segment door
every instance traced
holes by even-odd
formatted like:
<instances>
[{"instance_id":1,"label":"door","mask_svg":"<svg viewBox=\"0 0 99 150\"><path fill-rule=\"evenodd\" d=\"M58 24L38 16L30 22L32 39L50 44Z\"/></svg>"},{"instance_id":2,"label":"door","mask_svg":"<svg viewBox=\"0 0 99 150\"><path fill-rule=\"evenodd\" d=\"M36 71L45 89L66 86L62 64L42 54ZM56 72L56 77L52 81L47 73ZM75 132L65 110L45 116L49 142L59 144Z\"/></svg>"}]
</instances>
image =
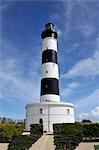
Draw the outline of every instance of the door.
<instances>
[{"instance_id":1,"label":"door","mask_svg":"<svg viewBox=\"0 0 99 150\"><path fill-rule=\"evenodd\" d=\"M41 117L39 120L39 124L42 124L43 126L43 119Z\"/></svg>"}]
</instances>

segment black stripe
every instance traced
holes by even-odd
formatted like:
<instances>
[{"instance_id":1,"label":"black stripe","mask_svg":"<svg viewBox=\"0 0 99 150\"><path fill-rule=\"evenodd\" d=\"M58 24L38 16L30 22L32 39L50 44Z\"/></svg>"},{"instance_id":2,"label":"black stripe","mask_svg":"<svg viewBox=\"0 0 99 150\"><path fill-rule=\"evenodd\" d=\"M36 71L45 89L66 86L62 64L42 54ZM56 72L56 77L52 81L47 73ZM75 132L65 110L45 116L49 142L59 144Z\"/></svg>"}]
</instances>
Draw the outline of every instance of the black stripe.
<instances>
[{"instance_id":1,"label":"black stripe","mask_svg":"<svg viewBox=\"0 0 99 150\"><path fill-rule=\"evenodd\" d=\"M58 35L57 32L50 29L46 29L48 30L43 31L41 35L42 39L46 38L47 37L52 37L56 39L57 39Z\"/></svg>"},{"instance_id":2,"label":"black stripe","mask_svg":"<svg viewBox=\"0 0 99 150\"><path fill-rule=\"evenodd\" d=\"M53 62L57 64L57 52L54 50L48 50L50 49L43 51L42 56L42 64L48 62Z\"/></svg>"},{"instance_id":3,"label":"black stripe","mask_svg":"<svg viewBox=\"0 0 99 150\"><path fill-rule=\"evenodd\" d=\"M50 94L54 94L59 95L59 83L58 79L54 78L45 78L41 80L41 95Z\"/></svg>"}]
</instances>

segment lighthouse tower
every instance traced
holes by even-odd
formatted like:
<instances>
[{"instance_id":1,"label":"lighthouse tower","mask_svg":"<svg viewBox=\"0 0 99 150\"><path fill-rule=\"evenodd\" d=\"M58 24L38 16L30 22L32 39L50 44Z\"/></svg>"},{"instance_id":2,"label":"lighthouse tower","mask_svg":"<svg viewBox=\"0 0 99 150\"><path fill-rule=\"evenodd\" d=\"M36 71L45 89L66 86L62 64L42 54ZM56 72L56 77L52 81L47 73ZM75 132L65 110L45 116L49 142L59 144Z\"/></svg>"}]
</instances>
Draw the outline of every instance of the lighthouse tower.
<instances>
[{"instance_id":1,"label":"lighthouse tower","mask_svg":"<svg viewBox=\"0 0 99 150\"><path fill-rule=\"evenodd\" d=\"M57 33L54 28L54 25L51 23L47 23L45 26L45 28L41 35L42 39L42 58L41 75L41 92L40 101L43 102L51 101L60 102L59 87L59 77L58 70L57 53L57 37L58 37Z\"/></svg>"},{"instance_id":2,"label":"lighthouse tower","mask_svg":"<svg viewBox=\"0 0 99 150\"><path fill-rule=\"evenodd\" d=\"M53 124L58 123L73 123L75 122L74 111L74 105L71 103L64 102L60 101L59 86L59 77L58 70L57 51L57 41L58 35L54 28L54 26L52 23L48 23L45 25L45 29L44 29L41 34L42 42L42 55L41 74L41 87L40 100L33 103L29 104L26 105L26 119L25 130L28 131L30 130L30 125L33 124L39 123L43 125L43 130L48 132L53 131Z\"/></svg>"}]
</instances>

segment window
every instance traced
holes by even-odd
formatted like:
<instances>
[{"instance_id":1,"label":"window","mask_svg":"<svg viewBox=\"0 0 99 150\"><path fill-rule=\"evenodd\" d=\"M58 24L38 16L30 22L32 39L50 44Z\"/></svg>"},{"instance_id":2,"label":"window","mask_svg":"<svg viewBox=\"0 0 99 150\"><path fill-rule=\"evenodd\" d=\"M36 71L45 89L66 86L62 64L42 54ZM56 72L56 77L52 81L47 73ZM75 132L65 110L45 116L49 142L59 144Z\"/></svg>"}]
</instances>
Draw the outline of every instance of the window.
<instances>
[{"instance_id":1,"label":"window","mask_svg":"<svg viewBox=\"0 0 99 150\"><path fill-rule=\"evenodd\" d=\"M45 88L48 88L48 85L45 85Z\"/></svg>"},{"instance_id":2,"label":"window","mask_svg":"<svg viewBox=\"0 0 99 150\"><path fill-rule=\"evenodd\" d=\"M51 100L46 100L46 102L49 102Z\"/></svg>"},{"instance_id":3,"label":"window","mask_svg":"<svg viewBox=\"0 0 99 150\"><path fill-rule=\"evenodd\" d=\"M69 108L68 110L67 108L67 114L71 113L70 112Z\"/></svg>"},{"instance_id":4,"label":"window","mask_svg":"<svg viewBox=\"0 0 99 150\"><path fill-rule=\"evenodd\" d=\"M46 62L48 62L48 58L46 58Z\"/></svg>"},{"instance_id":5,"label":"window","mask_svg":"<svg viewBox=\"0 0 99 150\"><path fill-rule=\"evenodd\" d=\"M44 113L43 112L42 108L41 110L40 108L40 114Z\"/></svg>"}]
</instances>

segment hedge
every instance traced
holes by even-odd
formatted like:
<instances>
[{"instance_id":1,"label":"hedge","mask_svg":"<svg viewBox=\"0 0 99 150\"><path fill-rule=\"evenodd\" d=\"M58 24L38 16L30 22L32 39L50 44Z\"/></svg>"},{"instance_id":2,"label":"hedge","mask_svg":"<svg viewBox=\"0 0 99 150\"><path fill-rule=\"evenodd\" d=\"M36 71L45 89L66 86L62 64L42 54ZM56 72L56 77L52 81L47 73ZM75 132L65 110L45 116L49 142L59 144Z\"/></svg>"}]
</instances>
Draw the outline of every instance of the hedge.
<instances>
[{"instance_id":1,"label":"hedge","mask_svg":"<svg viewBox=\"0 0 99 150\"><path fill-rule=\"evenodd\" d=\"M99 145L94 145L95 150L99 150Z\"/></svg>"},{"instance_id":2,"label":"hedge","mask_svg":"<svg viewBox=\"0 0 99 150\"><path fill-rule=\"evenodd\" d=\"M8 149L9 150L27 150L31 147L33 143L37 141L38 138L40 138L40 135L33 135L35 136L27 135L22 135L18 137L15 137L11 143L9 144Z\"/></svg>"},{"instance_id":3,"label":"hedge","mask_svg":"<svg viewBox=\"0 0 99 150\"><path fill-rule=\"evenodd\" d=\"M37 134L42 135L43 133L43 125L41 124L31 124L30 127L30 133L33 134L39 135Z\"/></svg>"},{"instance_id":4,"label":"hedge","mask_svg":"<svg viewBox=\"0 0 99 150\"><path fill-rule=\"evenodd\" d=\"M0 142L9 142L16 136L17 136L21 135L24 129L24 125L18 124L0 124Z\"/></svg>"},{"instance_id":5,"label":"hedge","mask_svg":"<svg viewBox=\"0 0 99 150\"><path fill-rule=\"evenodd\" d=\"M54 134L68 134L81 133L82 135L83 129L83 128L81 124L77 123L63 123L61 124L54 124L53 126Z\"/></svg>"},{"instance_id":6,"label":"hedge","mask_svg":"<svg viewBox=\"0 0 99 150\"><path fill-rule=\"evenodd\" d=\"M84 124L85 123L82 124L83 128L83 136L85 139L86 140L90 140L91 142L91 140L99 138L99 123L86 123Z\"/></svg>"},{"instance_id":7,"label":"hedge","mask_svg":"<svg viewBox=\"0 0 99 150\"><path fill-rule=\"evenodd\" d=\"M75 146L79 146L78 145L81 141L82 139L80 135L75 135L77 134L73 135L68 135L68 136L65 134L61 134L59 135L55 135L54 138L54 142L56 146L56 150L63 150L64 149L69 150L73 150L77 147Z\"/></svg>"},{"instance_id":8,"label":"hedge","mask_svg":"<svg viewBox=\"0 0 99 150\"><path fill-rule=\"evenodd\" d=\"M82 125L78 124L80 123L74 123L76 124L72 123L71 124L69 123L65 124L54 124L53 126L54 134L55 134L54 138L54 142L56 146L56 150L65 150L63 149L70 150L74 150L79 143L81 142L82 138L83 129Z\"/></svg>"},{"instance_id":9,"label":"hedge","mask_svg":"<svg viewBox=\"0 0 99 150\"><path fill-rule=\"evenodd\" d=\"M99 123L65 123L61 124L54 124L53 126L53 130L55 135L54 136L54 142L56 146L56 150L65 150L63 149L70 150L74 150L82 140L83 141L85 140L92 141L94 137L94 139L98 139L99 141Z\"/></svg>"},{"instance_id":10,"label":"hedge","mask_svg":"<svg viewBox=\"0 0 99 150\"><path fill-rule=\"evenodd\" d=\"M27 150L31 147L33 143L37 141L37 139L39 139L43 133L43 126L40 124L31 124L30 127L30 133L32 134L28 135L26 135L22 136L24 135L17 137L15 137L10 143L8 147L9 147L8 150Z\"/></svg>"}]
</instances>

